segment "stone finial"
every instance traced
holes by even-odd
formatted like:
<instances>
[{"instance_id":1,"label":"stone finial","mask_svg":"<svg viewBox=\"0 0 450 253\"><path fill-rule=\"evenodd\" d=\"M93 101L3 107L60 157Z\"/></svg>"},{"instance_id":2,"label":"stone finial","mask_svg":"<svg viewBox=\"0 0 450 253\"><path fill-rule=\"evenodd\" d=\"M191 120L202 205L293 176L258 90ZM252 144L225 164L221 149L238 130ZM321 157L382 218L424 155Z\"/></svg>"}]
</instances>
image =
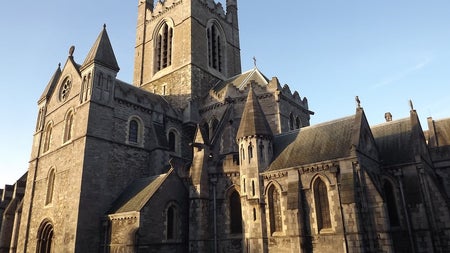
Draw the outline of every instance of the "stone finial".
<instances>
[{"instance_id":1,"label":"stone finial","mask_svg":"<svg viewBox=\"0 0 450 253\"><path fill-rule=\"evenodd\" d=\"M387 122L391 122L392 120L392 114L390 112L386 112L384 116L386 121Z\"/></svg>"},{"instance_id":2,"label":"stone finial","mask_svg":"<svg viewBox=\"0 0 450 253\"><path fill-rule=\"evenodd\" d=\"M412 101L410 98L409 103L411 111L415 110L414 109L414 106Z\"/></svg>"},{"instance_id":3,"label":"stone finial","mask_svg":"<svg viewBox=\"0 0 450 253\"><path fill-rule=\"evenodd\" d=\"M73 57L73 54L75 50L75 46L72 45L69 50L69 57Z\"/></svg>"},{"instance_id":4,"label":"stone finial","mask_svg":"<svg viewBox=\"0 0 450 253\"><path fill-rule=\"evenodd\" d=\"M361 108L361 102L358 96L357 97L356 95L355 100L357 104L357 108Z\"/></svg>"}]
</instances>

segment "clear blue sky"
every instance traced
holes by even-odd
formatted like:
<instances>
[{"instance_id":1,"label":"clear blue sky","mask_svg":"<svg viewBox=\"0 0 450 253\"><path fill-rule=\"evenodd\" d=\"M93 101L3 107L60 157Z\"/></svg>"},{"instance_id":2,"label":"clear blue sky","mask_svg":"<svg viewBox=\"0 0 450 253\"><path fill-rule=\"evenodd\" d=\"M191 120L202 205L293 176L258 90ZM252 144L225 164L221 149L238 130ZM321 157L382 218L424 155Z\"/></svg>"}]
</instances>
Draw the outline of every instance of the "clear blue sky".
<instances>
[{"instance_id":1,"label":"clear blue sky","mask_svg":"<svg viewBox=\"0 0 450 253\"><path fill-rule=\"evenodd\" d=\"M354 96L359 96L369 121L372 125L384 122L384 112L391 111L395 120L409 115L408 99L412 99L423 123L429 115L435 118L450 118L450 0L369 0L365 1L357 0L271 1L239 0L239 15L243 72L253 67L252 57L256 56L259 69L268 77L277 76L282 84L286 84L308 98L310 109L316 113L310 121L314 124L353 114L355 110ZM81 64L105 22L120 68L118 78L131 83L133 66L136 16L138 0L130 1L83 0L75 1L48 0L44 1L1 1L0 6L0 86L1 90L0 111L2 120L0 126L0 189L7 183L12 183L27 170L37 112L36 102L58 65L65 62L71 45L76 45L74 57Z\"/></svg>"}]
</instances>

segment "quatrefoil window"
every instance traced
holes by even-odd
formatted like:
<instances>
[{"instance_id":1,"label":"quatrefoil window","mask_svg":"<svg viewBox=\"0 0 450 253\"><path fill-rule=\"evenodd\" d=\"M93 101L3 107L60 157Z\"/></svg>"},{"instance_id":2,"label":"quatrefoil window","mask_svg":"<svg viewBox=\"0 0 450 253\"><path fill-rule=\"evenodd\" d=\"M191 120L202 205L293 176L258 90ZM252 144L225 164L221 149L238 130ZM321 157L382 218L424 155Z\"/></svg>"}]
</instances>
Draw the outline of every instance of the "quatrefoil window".
<instances>
[{"instance_id":1,"label":"quatrefoil window","mask_svg":"<svg viewBox=\"0 0 450 253\"><path fill-rule=\"evenodd\" d=\"M64 101L68 98L72 85L71 80L68 78L66 78L62 84L60 88L60 92L59 95L60 101Z\"/></svg>"}]
</instances>

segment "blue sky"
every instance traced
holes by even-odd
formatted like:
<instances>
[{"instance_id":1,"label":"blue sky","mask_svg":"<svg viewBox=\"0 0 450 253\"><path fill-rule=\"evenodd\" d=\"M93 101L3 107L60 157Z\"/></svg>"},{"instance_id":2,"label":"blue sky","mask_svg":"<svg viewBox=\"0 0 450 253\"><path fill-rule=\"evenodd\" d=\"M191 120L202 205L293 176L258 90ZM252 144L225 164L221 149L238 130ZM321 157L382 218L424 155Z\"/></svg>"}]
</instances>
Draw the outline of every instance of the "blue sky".
<instances>
[{"instance_id":1,"label":"blue sky","mask_svg":"<svg viewBox=\"0 0 450 253\"><path fill-rule=\"evenodd\" d=\"M412 99L424 125L429 115L436 119L450 117L450 0L395 0L366 0L264 1L239 0L239 14L242 64L244 71L253 67L253 56L257 57L257 66L268 77L277 76L282 84L286 84L308 98L310 109L315 112L310 124L315 124L354 114L355 108L354 96L358 95L371 125L384 122L384 112L391 111L395 120L409 116L408 100ZM77 1L49 0L45 1L3 1L0 5L0 81L1 94L0 109L2 120L0 127L0 189L7 183L12 183L27 170L37 113L36 102L60 62L65 63L71 44L76 46L74 57L81 64L105 22L120 68L118 78L131 83L133 66L137 1L81 0Z\"/></svg>"}]
</instances>

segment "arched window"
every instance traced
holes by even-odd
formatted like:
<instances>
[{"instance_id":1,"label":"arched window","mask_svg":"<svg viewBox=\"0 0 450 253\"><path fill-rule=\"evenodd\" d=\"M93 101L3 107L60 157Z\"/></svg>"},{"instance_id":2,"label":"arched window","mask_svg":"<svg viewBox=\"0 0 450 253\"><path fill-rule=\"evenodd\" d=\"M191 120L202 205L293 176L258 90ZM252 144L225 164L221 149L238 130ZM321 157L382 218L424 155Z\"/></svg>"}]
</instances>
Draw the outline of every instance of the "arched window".
<instances>
[{"instance_id":1,"label":"arched window","mask_svg":"<svg viewBox=\"0 0 450 253\"><path fill-rule=\"evenodd\" d=\"M51 204L53 200L54 189L55 177L55 170L53 169L51 169L48 175L47 182L47 186L46 201L46 205Z\"/></svg>"},{"instance_id":2,"label":"arched window","mask_svg":"<svg viewBox=\"0 0 450 253\"><path fill-rule=\"evenodd\" d=\"M40 253L48 253L52 252L51 247L52 249L53 235L53 225L48 221L44 221L39 228L37 246L37 252Z\"/></svg>"},{"instance_id":3,"label":"arched window","mask_svg":"<svg viewBox=\"0 0 450 253\"><path fill-rule=\"evenodd\" d=\"M132 119L129 123L129 128L128 141L131 143L136 143L138 142L138 138L139 124L136 119Z\"/></svg>"},{"instance_id":4,"label":"arched window","mask_svg":"<svg viewBox=\"0 0 450 253\"><path fill-rule=\"evenodd\" d=\"M301 126L301 121L299 117L296 117L296 129L299 129Z\"/></svg>"},{"instance_id":5,"label":"arched window","mask_svg":"<svg viewBox=\"0 0 450 253\"><path fill-rule=\"evenodd\" d=\"M157 38L155 50L156 62L156 71L162 70L163 69L171 65L172 51L172 47L173 29L168 23L164 23L161 27L158 33Z\"/></svg>"},{"instance_id":6,"label":"arched window","mask_svg":"<svg viewBox=\"0 0 450 253\"><path fill-rule=\"evenodd\" d=\"M174 132L172 130L170 133L169 131L168 138L168 143L170 151L175 151L176 143L176 137Z\"/></svg>"},{"instance_id":7,"label":"arched window","mask_svg":"<svg viewBox=\"0 0 450 253\"><path fill-rule=\"evenodd\" d=\"M49 150L51 142L52 136L52 124L48 124L45 131L45 135L44 142L43 151L45 152Z\"/></svg>"},{"instance_id":8,"label":"arched window","mask_svg":"<svg viewBox=\"0 0 450 253\"><path fill-rule=\"evenodd\" d=\"M223 56L224 54L222 38L221 33L217 26L213 23L208 27L207 31L208 47L208 61L209 67L210 67L220 72L224 71L223 70Z\"/></svg>"},{"instance_id":9,"label":"arched window","mask_svg":"<svg viewBox=\"0 0 450 253\"><path fill-rule=\"evenodd\" d=\"M173 205L169 206L166 212L166 226L167 224L166 230L167 238L168 240L173 239L177 239L178 223L178 212L177 208Z\"/></svg>"},{"instance_id":10,"label":"arched window","mask_svg":"<svg viewBox=\"0 0 450 253\"><path fill-rule=\"evenodd\" d=\"M261 140L259 144L260 156L260 161L263 162L265 161L264 150L264 145L262 141Z\"/></svg>"},{"instance_id":11,"label":"arched window","mask_svg":"<svg viewBox=\"0 0 450 253\"><path fill-rule=\"evenodd\" d=\"M292 130L294 129L294 117L292 113L290 113L289 120L289 129Z\"/></svg>"},{"instance_id":12,"label":"arched window","mask_svg":"<svg viewBox=\"0 0 450 253\"><path fill-rule=\"evenodd\" d=\"M243 162L245 159L245 151L242 143L241 146L241 150L240 148L241 152L241 164L243 164Z\"/></svg>"},{"instance_id":13,"label":"arched window","mask_svg":"<svg viewBox=\"0 0 450 253\"><path fill-rule=\"evenodd\" d=\"M230 195L229 200L230 221L230 232L233 234L237 234L242 233L242 219L241 206L240 197L238 192L234 190L232 194Z\"/></svg>"},{"instance_id":14,"label":"arched window","mask_svg":"<svg viewBox=\"0 0 450 253\"><path fill-rule=\"evenodd\" d=\"M252 157L253 159L253 147L252 142L250 142L248 148L248 152L249 162L250 164Z\"/></svg>"},{"instance_id":15,"label":"arched window","mask_svg":"<svg viewBox=\"0 0 450 253\"><path fill-rule=\"evenodd\" d=\"M273 184L269 189L268 194L269 202L270 224L270 229L271 233L278 232L282 231L282 223L281 208L280 195L275 186Z\"/></svg>"},{"instance_id":16,"label":"arched window","mask_svg":"<svg viewBox=\"0 0 450 253\"><path fill-rule=\"evenodd\" d=\"M65 123L64 134L64 138L63 142L66 142L72 139L73 123L73 115L74 117L73 111L69 111L66 116Z\"/></svg>"},{"instance_id":17,"label":"arched window","mask_svg":"<svg viewBox=\"0 0 450 253\"><path fill-rule=\"evenodd\" d=\"M327 190L326 184L319 178L315 181L313 191L314 189L314 196L316 211L318 230L324 229L327 228L331 228L331 223L329 205Z\"/></svg>"},{"instance_id":18,"label":"arched window","mask_svg":"<svg viewBox=\"0 0 450 253\"><path fill-rule=\"evenodd\" d=\"M386 201L388 212L390 224L392 226L399 226L399 220L395 195L395 192L393 186L390 182L386 180L383 185L384 193L386 197Z\"/></svg>"}]
</instances>

